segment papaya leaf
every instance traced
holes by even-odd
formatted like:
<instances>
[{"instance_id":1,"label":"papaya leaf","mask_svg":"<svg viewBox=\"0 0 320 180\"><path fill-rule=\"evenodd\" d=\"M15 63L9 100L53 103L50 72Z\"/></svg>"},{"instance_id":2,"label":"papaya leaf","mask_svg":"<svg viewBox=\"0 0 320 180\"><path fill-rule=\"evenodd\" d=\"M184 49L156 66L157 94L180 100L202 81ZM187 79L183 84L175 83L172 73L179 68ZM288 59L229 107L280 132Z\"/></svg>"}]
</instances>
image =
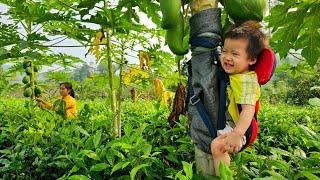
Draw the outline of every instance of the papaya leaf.
<instances>
[{"instance_id":1,"label":"papaya leaf","mask_svg":"<svg viewBox=\"0 0 320 180\"><path fill-rule=\"evenodd\" d=\"M319 3L314 0L298 2L291 0L287 0L280 3L271 9L271 14L266 20L268 21L268 25L272 30L273 34L272 36L270 45L277 52L278 52L281 58L285 58L289 53L293 49L300 52L302 56L308 63L312 68L319 61L320 51L319 45L320 36L320 32L318 31L320 27L320 23L319 21L320 17L319 13L320 9Z\"/></svg>"}]
</instances>

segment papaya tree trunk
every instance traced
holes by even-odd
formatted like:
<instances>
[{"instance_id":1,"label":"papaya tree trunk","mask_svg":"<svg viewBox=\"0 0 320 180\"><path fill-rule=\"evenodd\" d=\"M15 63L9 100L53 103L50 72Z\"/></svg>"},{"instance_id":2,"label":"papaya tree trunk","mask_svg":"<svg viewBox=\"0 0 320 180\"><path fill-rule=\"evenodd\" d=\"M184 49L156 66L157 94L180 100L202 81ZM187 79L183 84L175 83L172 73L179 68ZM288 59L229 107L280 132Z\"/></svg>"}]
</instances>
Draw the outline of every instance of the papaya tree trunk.
<instances>
[{"instance_id":1,"label":"papaya tree trunk","mask_svg":"<svg viewBox=\"0 0 320 180\"><path fill-rule=\"evenodd\" d=\"M29 106L28 106L31 118L35 117L34 116L35 110L35 81L34 64L34 59L31 57L24 57L31 60L31 66L30 64L31 71L29 75L30 77L30 87L32 91L32 93L30 97L30 101ZM26 31L28 37L31 33L32 35L32 21L30 20L26 20L25 25L22 23ZM31 51L31 47L28 47L28 50Z\"/></svg>"},{"instance_id":2,"label":"papaya tree trunk","mask_svg":"<svg viewBox=\"0 0 320 180\"><path fill-rule=\"evenodd\" d=\"M111 55L111 49L110 42L112 35L110 30L106 32L107 46L107 58L109 74L109 79L110 95L111 105L113 124L113 134L116 136L118 136L120 131L118 122L116 116L117 111L116 108L117 101L116 96L114 85L114 72L112 64Z\"/></svg>"},{"instance_id":3,"label":"papaya tree trunk","mask_svg":"<svg viewBox=\"0 0 320 180\"><path fill-rule=\"evenodd\" d=\"M122 75L123 71L124 55L124 44L121 44L121 51L120 68L120 75L119 73L120 78L119 87L119 91L117 103L117 113L116 117L118 118L116 118L118 125L119 130L118 133L118 137L121 137L121 99L123 92L123 82Z\"/></svg>"}]
</instances>

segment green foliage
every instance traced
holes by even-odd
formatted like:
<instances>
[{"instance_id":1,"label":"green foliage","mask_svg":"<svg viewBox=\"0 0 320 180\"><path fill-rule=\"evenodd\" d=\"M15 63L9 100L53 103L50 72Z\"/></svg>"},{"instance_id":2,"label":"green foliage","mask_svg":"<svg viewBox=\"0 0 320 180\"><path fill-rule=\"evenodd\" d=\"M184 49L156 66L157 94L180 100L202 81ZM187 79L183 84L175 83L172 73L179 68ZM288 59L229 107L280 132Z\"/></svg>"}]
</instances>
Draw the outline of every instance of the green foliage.
<instances>
[{"instance_id":1,"label":"green foliage","mask_svg":"<svg viewBox=\"0 0 320 180\"><path fill-rule=\"evenodd\" d=\"M48 111L36 109L35 117L30 118L28 111L21 106L22 102L16 99L0 99L0 178L9 179L39 179L46 178L61 179L78 178L101 179L115 179L119 178L130 179L186 179L201 178L196 174L193 166L194 160L193 145L185 127L186 119L182 117L182 123L172 129L167 125L167 109L157 108L152 102L140 101L133 103L126 101L122 104L123 131L121 138L115 138L112 134L112 117L109 107L99 101L85 102L77 102L78 112L78 117L71 120L66 120ZM320 150L319 141L320 128L318 124L319 108L310 106L302 107L282 104L275 106L262 103L259 116L259 137L253 146L234 156L230 167L221 165L221 178L247 179L260 178L287 179L302 179L320 176L319 171Z\"/></svg>"},{"instance_id":2,"label":"green foliage","mask_svg":"<svg viewBox=\"0 0 320 180\"><path fill-rule=\"evenodd\" d=\"M121 10L124 6L125 7L128 9L125 14L125 17L128 18L134 18L135 21L139 23L140 22L140 18L137 15L134 9L132 8L137 7L138 7L139 11L140 11L146 14L155 24L155 25L160 26L160 16L158 12L159 12L160 8L159 4L154 1L156 0L147 0L143 1L135 0L120 0L117 9ZM128 19L131 21L132 21L132 19Z\"/></svg>"},{"instance_id":3,"label":"green foliage","mask_svg":"<svg viewBox=\"0 0 320 180\"><path fill-rule=\"evenodd\" d=\"M1 22L0 25L1 30L0 39L0 44L1 48L0 52L0 64L12 63L16 64L8 70L7 74L14 73L20 71L24 68L28 67L28 62L24 63L22 62L26 59L32 59L33 62L38 65L50 65L54 63L65 66L75 62L79 62L79 58L72 57L64 54L54 53L49 48L53 42L45 35L47 31L44 27L46 23L65 20L62 14L58 13L51 13L51 8L44 3L32 1L1 1L8 9L6 13L8 20L6 23ZM23 31L21 32L17 30L22 28L21 27L22 25ZM35 68L36 73L39 68Z\"/></svg>"},{"instance_id":4,"label":"green foliage","mask_svg":"<svg viewBox=\"0 0 320 180\"><path fill-rule=\"evenodd\" d=\"M291 81L293 82L289 84L289 89L286 96L286 101L291 104L303 105L308 104L309 99L311 98L320 97L320 92L319 88L312 88L318 86L320 83L320 76L318 75L315 76L311 77L298 77Z\"/></svg>"},{"instance_id":5,"label":"green foliage","mask_svg":"<svg viewBox=\"0 0 320 180\"><path fill-rule=\"evenodd\" d=\"M309 99L308 103L311 105L315 106L320 107L320 99L318 98L313 98Z\"/></svg>"},{"instance_id":6,"label":"green foliage","mask_svg":"<svg viewBox=\"0 0 320 180\"><path fill-rule=\"evenodd\" d=\"M232 172L226 164L222 161L221 162L219 166L220 178L222 180L232 180L234 179L233 176Z\"/></svg>"},{"instance_id":7,"label":"green foliage","mask_svg":"<svg viewBox=\"0 0 320 180\"><path fill-rule=\"evenodd\" d=\"M90 69L89 71L90 67L86 64L85 64L79 68L75 70L74 69L73 78L74 80L82 82L83 81L89 76L90 76Z\"/></svg>"},{"instance_id":8,"label":"green foliage","mask_svg":"<svg viewBox=\"0 0 320 180\"><path fill-rule=\"evenodd\" d=\"M65 113L66 103L64 100L60 99L59 99L55 101L54 100L53 107L53 108L55 112L63 117L65 117Z\"/></svg>"},{"instance_id":9,"label":"green foliage","mask_svg":"<svg viewBox=\"0 0 320 180\"><path fill-rule=\"evenodd\" d=\"M56 82L57 83L66 82L70 81L71 77L71 73L64 71L53 71L55 72L50 72L47 74L47 78L50 80L52 80Z\"/></svg>"},{"instance_id":10,"label":"green foliage","mask_svg":"<svg viewBox=\"0 0 320 180\"><path fill-rule=\"evenodd\" d=\"M318 178L320 176L319 169L319 164L320 156L318 138L319 140L320 127L318 124L318 117L320 117L319 108L308 106L303 108L300 106L290 106L282 104L276 106L265 103L262 103L262 109L260 109L259 120L259 132L257 141L255 142L253 146L238 154L234 157L230 168L237 179L251 179L255 178L260 179L264 178L279 179L305 179L309 177L314 177Z\"/></svg>"},{"instance_id":11,"label":"green foliage","mask_svg":"<svg viewBox=\"0 0 320 180\"><path fill-rule=\"evenodd\" d=\"M319 30L320 26L320 14L318 13L320 10L320 2L317 0L300 1L298 2L295 0L281 0L280 3L271 9L271 14L267 20L270 28L271 26L273 35L272 36L271 46L279 53L281 58L286 57L289 53L291 49L297 51L302 50L301 54L312 68L315 65L319 59L320 55L319 43L320 41L320 34Z\"/></svg>"},{"instance_id":12,"label":"green foliage","mask_svg":"<svg viewBox=\"0 0 320 180\"><path fill-rule=\"evenodd\" d=\"M123 134L121 138L115 139L110 130L112 126L111 115L109 108L99 101L90 102L83 106L78 104L80 108L78 117L69 121L43 110L37 109L34 118L29 118L26 111L17 100L6 100L5 104L1 99L0 106L0 120L1 126L0 141L0 178L11 179L21 178L26 179L40 179L44 178L63 179L83 178L98 179L114 179L118 178L145 179L161 179L165 177L173 177L183 168L189 178L192 173L191 166L176 160L184 158L189 161L193 157L191 141L184 126L171 129L166 121L166 109L155 109L152 103L144 101L133 104L127 101L123 105ZM153 133L156 126L159 132Z\"/></svg>"},{"instance_id":13,"label":"green foliage","mask_svg":"<svg viewBox=\"0 0 320 180\"><path fill-rule=\"evenodd\" d=\"M9 83L4 74L4 72L1 66L0 69L0 94L1 96L2 92L4 92L9 85Z\"/></svg>"}]
</instances>

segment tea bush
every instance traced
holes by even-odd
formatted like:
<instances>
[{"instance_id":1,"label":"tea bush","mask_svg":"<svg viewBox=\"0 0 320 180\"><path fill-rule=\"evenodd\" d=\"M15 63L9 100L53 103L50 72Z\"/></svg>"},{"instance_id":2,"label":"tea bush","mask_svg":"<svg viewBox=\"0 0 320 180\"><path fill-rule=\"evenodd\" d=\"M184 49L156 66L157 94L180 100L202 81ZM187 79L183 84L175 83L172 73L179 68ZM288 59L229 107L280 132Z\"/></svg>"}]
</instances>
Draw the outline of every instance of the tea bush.
<instances>
[{"instance_id":1,"label":"tea bush","mask_svg":"<svg viewBox=\"0 0 320 180\"><path fill-rule=\"evenodd\" d=\"M24 106L24 101L17 99L0 99L0 179L7 179L193 179L204 179L195 173L194 165L194 147L188 134L186 118L181 116L181 123L171 129L167 123L168 109L159 106L156 102L139 100L135 103L124 101L122 105L122 138L115 138L112 134L112 118L109 106L101 101L78 101L78 118L66 120L50 111L36 108L34 113L30 113ZM320 116L320 109L312 106L290 106L281 103L276 106L263 102L260 110L259 119L260 126L258 139L253 146L234 156L230 168L225 166L221 168L221 173L225 178L246 179L260 178L287 179L310 179L319 177L320 147L320 127L318 123Z\"/></svg>"}]
</instances>

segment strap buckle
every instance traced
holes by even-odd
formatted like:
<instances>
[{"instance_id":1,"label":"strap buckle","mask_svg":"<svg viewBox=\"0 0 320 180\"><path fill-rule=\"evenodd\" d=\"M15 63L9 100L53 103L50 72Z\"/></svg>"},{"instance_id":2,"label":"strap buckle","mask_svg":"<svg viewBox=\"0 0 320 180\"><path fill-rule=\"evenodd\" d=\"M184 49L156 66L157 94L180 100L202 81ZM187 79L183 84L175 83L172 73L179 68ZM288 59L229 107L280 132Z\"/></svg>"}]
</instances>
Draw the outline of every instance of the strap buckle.
<instances>
[{"instance_id":1,"label":"strap buckle","mask_svg":"<svg viewBox=\"0 0 320 180\"><path fill-rule=\"evenodd\" d=\"M194 95L190 98L190 103L191 105L195 105L200 102L200 98L198 96Z\"/></svg>"}]
</instances>

